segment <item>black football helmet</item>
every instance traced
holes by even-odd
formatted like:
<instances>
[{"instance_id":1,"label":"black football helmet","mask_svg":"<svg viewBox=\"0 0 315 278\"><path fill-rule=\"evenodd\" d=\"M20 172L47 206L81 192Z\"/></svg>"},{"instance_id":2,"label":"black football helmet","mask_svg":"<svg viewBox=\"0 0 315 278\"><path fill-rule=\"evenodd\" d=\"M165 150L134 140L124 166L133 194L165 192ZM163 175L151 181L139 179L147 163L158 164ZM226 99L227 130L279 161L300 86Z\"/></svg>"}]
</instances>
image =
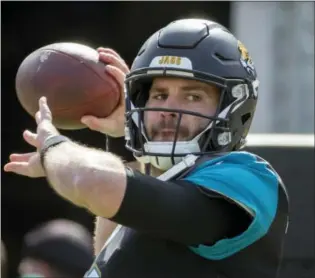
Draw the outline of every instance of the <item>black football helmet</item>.
<instances>
[{"instance_id":1,"label":"black football helmet","mask_svg":"<svg viewBox=\"0 0 315 278\"><path fill-rule=\"evenodd\" d=\"M257 75L252 60L243 44L239 41L224 27L216 22L200 19L183 19L172 22L152 35L142 46L135 59L125 82L126 96L126 130L125 135L127 148L132 151L137 159L145 163L149 163L162 170L167 170L189 154L200 155L216 152L226 152L240 149L244 144L254 115L258 93L258 84ZM192 111L145 107L150 87L154 77L168 76L191 79L215 85L221 89L220 101L215 115L211 117ZM190 141L177 141L178 128L173 142L153 142L148 138L144 125L143 117L145 111L167 111L177 113L179 127L182 114L188 114L210 119L210 124Z\"/></svg>"}]
</instances>

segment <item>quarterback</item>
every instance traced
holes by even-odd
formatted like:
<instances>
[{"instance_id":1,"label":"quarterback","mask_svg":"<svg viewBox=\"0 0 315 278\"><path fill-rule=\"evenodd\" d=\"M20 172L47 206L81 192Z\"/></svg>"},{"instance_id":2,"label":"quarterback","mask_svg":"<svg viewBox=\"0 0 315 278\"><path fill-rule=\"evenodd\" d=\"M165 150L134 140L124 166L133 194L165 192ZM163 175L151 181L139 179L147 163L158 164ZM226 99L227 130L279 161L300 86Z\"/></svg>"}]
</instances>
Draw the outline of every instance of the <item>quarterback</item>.
<instances>
[{"instance_id":1,"label":"quarterback","mask_svg":"<svg viewBox=\"0 0 315 278\"><path fill-rule=\"evenodd\" d=\"M26 130L23 135L26 141L38 149L34 153L12 154L4 170L31 177L46 177L52 188L64 198L76 205L87 209L97 216L95 236L95 260L85 277L119 278L182 277L207 278L278 278L282 257L282 248L288 224L289 204L286 189L278 174L266 160L243 150L257 104L259 82L253 61L244 45L228 30L218 23L201 19L184 19L172 22L149 37L140 49L130 69L116 52L107 48L98 48L100 59L109 63L106 70L116 78L124 89L124 95L118 108L107 119L99 119L88 115L81 120L90 128L106 134L111 146L119 138L125 136L126 147L142 167L137 170L126 165L126 161L113 152L97 150L80 145L59 133L52 123L52 116L45 98L40 98L40 109L36 115L37 129L36 133Z\"/></svg>"}]
</instances>

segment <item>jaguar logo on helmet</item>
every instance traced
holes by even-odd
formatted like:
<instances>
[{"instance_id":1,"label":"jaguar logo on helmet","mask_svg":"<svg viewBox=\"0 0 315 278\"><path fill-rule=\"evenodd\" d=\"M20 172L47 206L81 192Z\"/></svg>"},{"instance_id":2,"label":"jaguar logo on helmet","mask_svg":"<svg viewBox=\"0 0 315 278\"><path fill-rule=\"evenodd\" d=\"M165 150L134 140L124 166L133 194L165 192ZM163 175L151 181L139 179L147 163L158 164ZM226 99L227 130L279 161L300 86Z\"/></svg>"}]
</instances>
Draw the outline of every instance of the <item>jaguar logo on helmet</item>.
<instances>
[{"instance_id":1,"label":"jaguar logo on helmet","mask_svg":"<svg viewBox=\"0 0 315 278\"><path fill-rule=\"evenodd\" d=\"M251 57L250 56L248 51L242 42L238 41L238 48L240 52L241 56L240 61L243 66L248 73L252 75L255 75L255 69L254 64Z\"/></svg>"}]
</instances>

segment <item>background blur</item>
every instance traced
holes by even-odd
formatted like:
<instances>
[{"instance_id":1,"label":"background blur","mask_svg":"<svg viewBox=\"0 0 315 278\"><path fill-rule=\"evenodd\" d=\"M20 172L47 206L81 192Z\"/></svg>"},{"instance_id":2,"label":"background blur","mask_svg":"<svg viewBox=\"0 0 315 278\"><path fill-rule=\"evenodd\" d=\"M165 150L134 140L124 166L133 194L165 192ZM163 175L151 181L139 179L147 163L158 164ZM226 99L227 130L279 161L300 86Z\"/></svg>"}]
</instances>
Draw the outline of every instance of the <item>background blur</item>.
<instances>
[{"instance_id":1,"label":"background blur","mask_svg":"<svg viewBox=\"0 0 315 278\"><path fill-rule=\"evenodd\" d=\"M247 46L256 66L261 84L260 89L259 102L251 133L314 134L314 2L165 2L28 2L2 2L1 7L2 26L1 31L1 69L2 125L1 129L2 149L2 165L6 162L11 152L22 152L31 150L23 140L21 135L24 128L35 129L34 120L23 111L15 96L15 75L22 60L31 52L44 45L56 42L67 41L84 43L93 47L106 46L116 49L130 66L134 57L145 39L161 27L174 20L185 17L203 17L215 20L229 28ZM314 273L314 146L288 147L284 146L253 146L248 148L271 162L283 178L291 197L291 223L285 248L284 272L280 277L295 278L312 277ZM66 218L77 221L93 231L93 217L86 211L75 207L58 197L47 185L44 179L33 180L2 172L1 197L1 237L7 249L8 277L17 277L16 269L20 258L20 251L23 235L37 224L56 218ZM104 148L104 136L87 130L63 133L90 146Z\"/></svg>"}]
</instances>

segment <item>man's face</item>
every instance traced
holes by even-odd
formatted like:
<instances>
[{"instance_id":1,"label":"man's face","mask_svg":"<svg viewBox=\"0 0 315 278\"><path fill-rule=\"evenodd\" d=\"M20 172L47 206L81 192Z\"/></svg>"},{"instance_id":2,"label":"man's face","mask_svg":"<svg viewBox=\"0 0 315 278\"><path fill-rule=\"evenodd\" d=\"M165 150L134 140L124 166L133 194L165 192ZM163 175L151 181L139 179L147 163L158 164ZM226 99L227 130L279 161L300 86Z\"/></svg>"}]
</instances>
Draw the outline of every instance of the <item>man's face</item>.
<instances>
[{"instance_id":1,"label":"man's face","mask_svg":"<svg viewBox=\"0 0 315 278\"><path fill-rule=\"evenodd\" d=\"M146 104L146 108L152 108L157 107L162 108L187 110L200 113L209 116L214 116L219 100L220 93L218 88L212 85L197 81L179 78L160 77L162 78L155 78L150 89L148 100ZM144 124L150 140L155 141L170 141L174 140L175 132L179 116L179 113L156 111L146 111L144 117ZM210 120L205 118L184 114L182 116L179 130L178 141L185 141L190 140L198 134L209 124Z\"/></svg>"}]
</instances>

